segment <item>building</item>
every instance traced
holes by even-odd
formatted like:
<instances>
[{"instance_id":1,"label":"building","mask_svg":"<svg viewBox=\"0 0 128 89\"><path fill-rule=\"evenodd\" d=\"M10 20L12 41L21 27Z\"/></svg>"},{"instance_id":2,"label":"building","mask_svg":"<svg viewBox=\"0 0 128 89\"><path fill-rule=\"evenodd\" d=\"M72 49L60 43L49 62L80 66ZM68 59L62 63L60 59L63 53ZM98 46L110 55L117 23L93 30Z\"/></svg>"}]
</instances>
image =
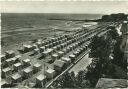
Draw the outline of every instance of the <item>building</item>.
<instances>
[{"instance_id":1,"label":"building","mask_svg":"<svg viewBox=\"0 0 128 89\"><path fill-rule=\"evenodd\" d=\"M17 71L21 70L22 69L22 65L19 61L19 63L14 64L14 70Z\"/></svg>"},{"instance_id":2,"label":"building","mask_svg":"<svg viewBox=\"0 0 128 89\"><path fill-rule=\"evenodd\" d=\"M21 56L22 55L18 55L16 56L12 59L14 64L15 63L22 61L20 60Z\"/></svg>"},{"instance_id":3,"label":"building","mask_svg":"<svg viewBox=\"0 0 128 89\"><path fill-rule=\"evenodd\" d=\"M20 59L21 57L21 55L17 55L16 57L15 55L15 58Z\"/></svg>"},{"instance_id":4,"label":"building","mask_svg":"<svg viewBox=\"0 0 128 89\"><path fill-rule=\"evenodd\" d=\"M31 67L27 67L27 68L23 70L23 77L26 78L30 78L33 74L33 69Z\"/></svg>"},{"instance_id":5,"label":"building","mask_svg":"<svg viewBox=\"0 0 128 89\"><path fill-rule=\"evenodd\" d=\"M1 62L4 62L6 60L6 56L5 55L1 55Z\"/></svg>"},{"instance_id":6,"label":"building","mask_svg":"<svg viewBox=\"0 0 128 89\"><path fill-rule=\"evenodd\" d=\"M24 59L26 60L22 60L24 67L27 67L31 65L30 62L31 62L30 59Z\"/></svg>"},{"instance_id":7,"label":"building","mask_svg":"<svg viewBox=\"0 0 128 89\"><path fill-rule=\"evenodd\" d=\"M19 61L18 60L16 57L14 57L12 58L11 59L13 63L13 64Z\"/></svg>"},{"instance_id":8,"label":"building","mask_svg":"<svg viewBox=\"0 0 128 89\"><path fill-rule=\"evenodd\" d=\"M5 65L6 63L9 67L10 66L14 63L13 62L12 58L8 59L5 61Z\"/></svg>"},{"instance_id":9,"label":"building","mask_svg":"<svg viewBox=\"0 0 128 89\"><path fill-rule=\"evenodd\" d=\"M67 52L67 53L71 51L69 47L66 48Z\"/></svg>"},{"instance_id":10,"label":"building","mask_svg":"<svg viewBox=\"0 0 128 89\"><path fill-rule=\"evenodd\" d=\"M78 57L79 53L78 51L74 51L73 53L76 57L77 55Z\"/></svg>"},{"instance_id":11,"label":"building","mask_svg":"<svg viewBox=\"0 0 128 89\"><path fill-rule=\"evenodd\" d=\"M39 63L37 63L33 65L33 72L35 73L41 70L42 69L42 65Z\"/></svg>"},{"instance_id":12,"label":"building","mask_svg":"<svg viewBox=\"0 0 128 89\"><path fill-rule=\"evenodd\" d=\"M45 75L46 75L48 79L53 79L54 78L56 74L55 70L54 70L50 68L49 69L45 71Z\"/></svg>"},{"instance_id":13,"label":"building","mask_svg":"<svg viewBox=\"0 0 128 89\"><path fill-rule=\"evenodd\" d=\"M46 76L42 74L41 74L37 76L36 79L36 83L39 87L40 86L44 87L46 80Z\"/></svg>"},{"instance_id":14,"label":"building","mask_svg":"<svg viewBox=\"0 0 128 89\"><path fill-rule=\"evenodd\" d=\"M5 52L6 58L10 58L15 57L15 52L12 50L7 51Z\"/></svg>"},{"instance_id":15,"label":"building","mask_svg":"<svg viewBox=\"0 0 128 89\"><path fill-rule=\"evenodd\" d=\"M55 53L56 50L57 52L57 46L55 46L53 48Z\"/></svg>"},{"instance_id":16,"label":"building","mask_svg":"<svg viewBox=\"0 0 128 89\"><path fill-rule=\"evenodd\" d=\"M13 83L20 83L22 80L22 76L19 74L17 73L11 76L12 82Z\"/></svg>"},{"instance_id":17,"label":"building","mask_svg":"<svg viewBox=\"0 0 128 89\"><path fill-rule=\"evenodd\" d=\"M59 45L57 45L57 50L61 50L61 46Z\"/></svg>"},{"instance_id":18,"label":"building","mask_svg":"<svg viewBox=\"0 0 128 89\"><path fill-rule=\"evenodd\" d=\"M7 81L3 80L1 80L1 88L6 88L8 84Z\"/></svg>"},{"instance_id":19,"label":"building","mask_svg":"<svg viewBox=\"0 0 128 89\"><path fill-rule=\"evenodd\" d=\"M39 47L35 44L33 44L32 47L34 49L38 48Z\"/></svg>"},{"instance_id":20,"label":"building","mask_svg":"<svg viewBox=\"0 0 128 89\"><path fill-rule=\"evenodd\" d=\"M27 52L32 51L33 47L34 46L28 45L23 45L23 52Z\"/></svg>"},{"instance_id":21,"label":"building","mask_svg":"<svg viewBox=\"0 0 128 89\"><path fill-rule=\"evenodd\" d=\"M58 54L59 58L63 56L64 54L64 52L63 51L59 51Z\"/></svg>"},{"instance_id":22,"label":"building","mask_svg":"<svg viewBox=\"0 0 128 89\"><path fill-rule=\"evenodd\" d=\"M48 50L44 51L42 55L45 57L49 55L51 55L51 54L53 51L53 49L46 49Z\"/></svg>"},{"instance_id":23,"label":"building","mask_svg":"<svg viewBox=\"0 0 128 89\"><path fill-rule=\"evenodd\" d=\"M36 45L39 47L43 46L42 45L42 42L38 41L37 43L36 41Z\"/></svg>"},{"instance_id":24,"label":"building","mask_svg":"<svg viewBox=\"0 0 128 89\"><path fill-rule=\"evenodd\" d=\"M57 60L59 58L58 54L54 54L51 56L53 61Z\"/></svg>"},{"instance_id":25,"label":"building","mask_svg":"<svg viewBox=\"0 0 128 89\"><path fill-rule=\"evenodd\" d=\"M67 49L65 49L61 50L64 52L65 55L67 53Z\"/></svg>"},{"instance_id":26,"label":"building","mask_svg":"<svg viewBox=\"0 0 128 89\"><path fill-rule=\"evenodd\" d=\"M54 63L54 69L59 72L63 71L66 67L65 62L61 60L56 60Z\"/></svg>"},{"instance_id":27,"label":"building","mask_svg":"<svg viewBox=\"0 0 128 89\"><path fill-rule=\"evenodd\" d=\"M69 47L71 51L73 50L73 46L72 45L70 46Z\"/></svg>"},{"instance_id":28,"label":"building","mask_svg":"<svg viewBox=\"0 0 128 89\"><path fill-rule=\"evenodd\" d=\"M6 67L8 68L4 68L2 71L2 74L1 74L3 78L7 78L11 73L12 75L12 71L10 67Z\"/></svg>"},{"instance_id":29,"label":"building","mask_svg":"<svg viewBox=\"0 0 128 89\"><path fill-rule=\"evenodd\" d=\"M100 78L98 81L97 86L96 84L96 88L127 88L127 80L125 79L114 79L104 78Z\"/></svg>"},{"instance_id":30,"label":"building","mask_svg":"<svg viewBox=\"0 0 128 89\"><path fill-rule=\"evenodd\" d=\"M45 46L41 46L43 47L40 47L40 52L44 52L45 50Z\"/></svg>"},{"instance_id":31,"label":"building","mask_svg":"<svg viewBox=\"0 0 128 89\"><path fill-rule=\"evenodd\" d=\"M67 66L71 64L71 59L70 58L62 57L61 60L66 62L66 64Z\"/></svg>"},{"instance_id":32,"label":"building","mask_svg":"<svg viewBox=\"0 0 128 89\"><path fill-rule=\"evenodd\" d=\"M72 54L70 55L69 56L70 60L71 58L71 62L74 62L76 58L74 57L77 57L73 54Z\"/></svg>"},{"instance_id":33,"label":"building","mask_svg":"<svg viewBox=\"0 0 128 89\"><path fill-rule=\"evenodd\" d=\"M40 52L41 51L37 48L33 50L34 55L35 54L39 54Z\"/></svg>"}]
</instances>

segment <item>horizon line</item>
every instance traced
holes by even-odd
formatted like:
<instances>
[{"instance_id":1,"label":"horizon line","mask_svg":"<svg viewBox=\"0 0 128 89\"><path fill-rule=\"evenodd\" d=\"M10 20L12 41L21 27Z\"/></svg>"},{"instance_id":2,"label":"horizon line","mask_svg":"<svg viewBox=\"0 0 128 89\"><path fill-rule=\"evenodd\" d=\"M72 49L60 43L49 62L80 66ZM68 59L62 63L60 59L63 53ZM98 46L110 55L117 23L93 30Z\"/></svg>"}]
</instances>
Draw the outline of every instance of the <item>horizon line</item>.
<instances>
[{"instance_id":1,"label":"horizon line","mask_svg":"<svg viewBox=\"0 0 128 89\"><path fill-rule=\"evenodd\" d=\"M41 12L1 12L1 14L93 14L97 15L95 14L100 15L104 15L117 14L121 13L124 14L128 14L128 13L119 12L117 13L104 14L102 13L64 13L58 12L60 13L56 13L46 12L48 13L43 12L39 13Z\"/></svg>"}]
</instances>

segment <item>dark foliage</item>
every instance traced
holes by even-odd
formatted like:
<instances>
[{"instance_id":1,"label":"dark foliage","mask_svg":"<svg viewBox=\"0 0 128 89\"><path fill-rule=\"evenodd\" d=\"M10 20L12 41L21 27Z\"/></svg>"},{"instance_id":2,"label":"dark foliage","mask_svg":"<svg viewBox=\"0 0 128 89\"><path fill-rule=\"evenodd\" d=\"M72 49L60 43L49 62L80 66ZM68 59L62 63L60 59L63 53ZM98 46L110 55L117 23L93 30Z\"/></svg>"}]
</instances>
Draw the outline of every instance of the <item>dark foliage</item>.
<instances>
[{"instance_id":1,"label":"dark foliage","mask_svg":"<svg viewBox=\"0 0 128 89\"><path fill-rule=\"evenodd\" d=\"M127 15L123 13L119 13L117 14L113 14L107 15L103 15L101 21L107 21L105 22L114 21L120 21L127 20Z\"/></svg>"}]
</instances>

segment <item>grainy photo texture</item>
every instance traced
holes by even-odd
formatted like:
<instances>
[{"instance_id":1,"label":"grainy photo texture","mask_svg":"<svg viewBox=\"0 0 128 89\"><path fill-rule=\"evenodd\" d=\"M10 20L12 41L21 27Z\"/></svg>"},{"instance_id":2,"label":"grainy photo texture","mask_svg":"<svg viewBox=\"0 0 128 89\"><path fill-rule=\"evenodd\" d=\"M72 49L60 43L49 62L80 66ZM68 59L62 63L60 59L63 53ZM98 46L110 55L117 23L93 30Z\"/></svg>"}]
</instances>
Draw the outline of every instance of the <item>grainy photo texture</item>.
<instances>
[{"instance_id":1,"label":"grainy photo texture","mask_svg":"<svg viewBox=\"0 0 128 89\"><path fill-rule=\"evenodd\" d=\"M14 1L9 2L0 2L1 18L1 88L17 88L21 89L28 88L77 88L127 88L127 73L128 69L127 65L128 55L128 1L60 1L44 1L40 2L32 1L20 1L18 2Z\"/></svg>"}]
</instances>

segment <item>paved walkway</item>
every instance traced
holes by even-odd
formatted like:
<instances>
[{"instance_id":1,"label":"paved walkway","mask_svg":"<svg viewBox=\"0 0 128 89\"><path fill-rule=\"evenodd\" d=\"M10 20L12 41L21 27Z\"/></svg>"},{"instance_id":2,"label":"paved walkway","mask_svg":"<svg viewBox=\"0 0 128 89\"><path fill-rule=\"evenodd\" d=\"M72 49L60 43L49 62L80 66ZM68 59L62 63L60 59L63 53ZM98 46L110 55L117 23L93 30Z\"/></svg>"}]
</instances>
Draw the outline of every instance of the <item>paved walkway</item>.
<instances>
[{"instance_id":1,"label":"paved walkway","mask_svg":"<svg viewBox=\"0 0 128 89\"><path fill-rule=\"evenodd\" d=\"M89 54L88 54L80 60L69 72L74 71L76 75L80 70L85 70L87 66L91 63L92 58L89 58Z\"/></svg>"}]
</instances>

